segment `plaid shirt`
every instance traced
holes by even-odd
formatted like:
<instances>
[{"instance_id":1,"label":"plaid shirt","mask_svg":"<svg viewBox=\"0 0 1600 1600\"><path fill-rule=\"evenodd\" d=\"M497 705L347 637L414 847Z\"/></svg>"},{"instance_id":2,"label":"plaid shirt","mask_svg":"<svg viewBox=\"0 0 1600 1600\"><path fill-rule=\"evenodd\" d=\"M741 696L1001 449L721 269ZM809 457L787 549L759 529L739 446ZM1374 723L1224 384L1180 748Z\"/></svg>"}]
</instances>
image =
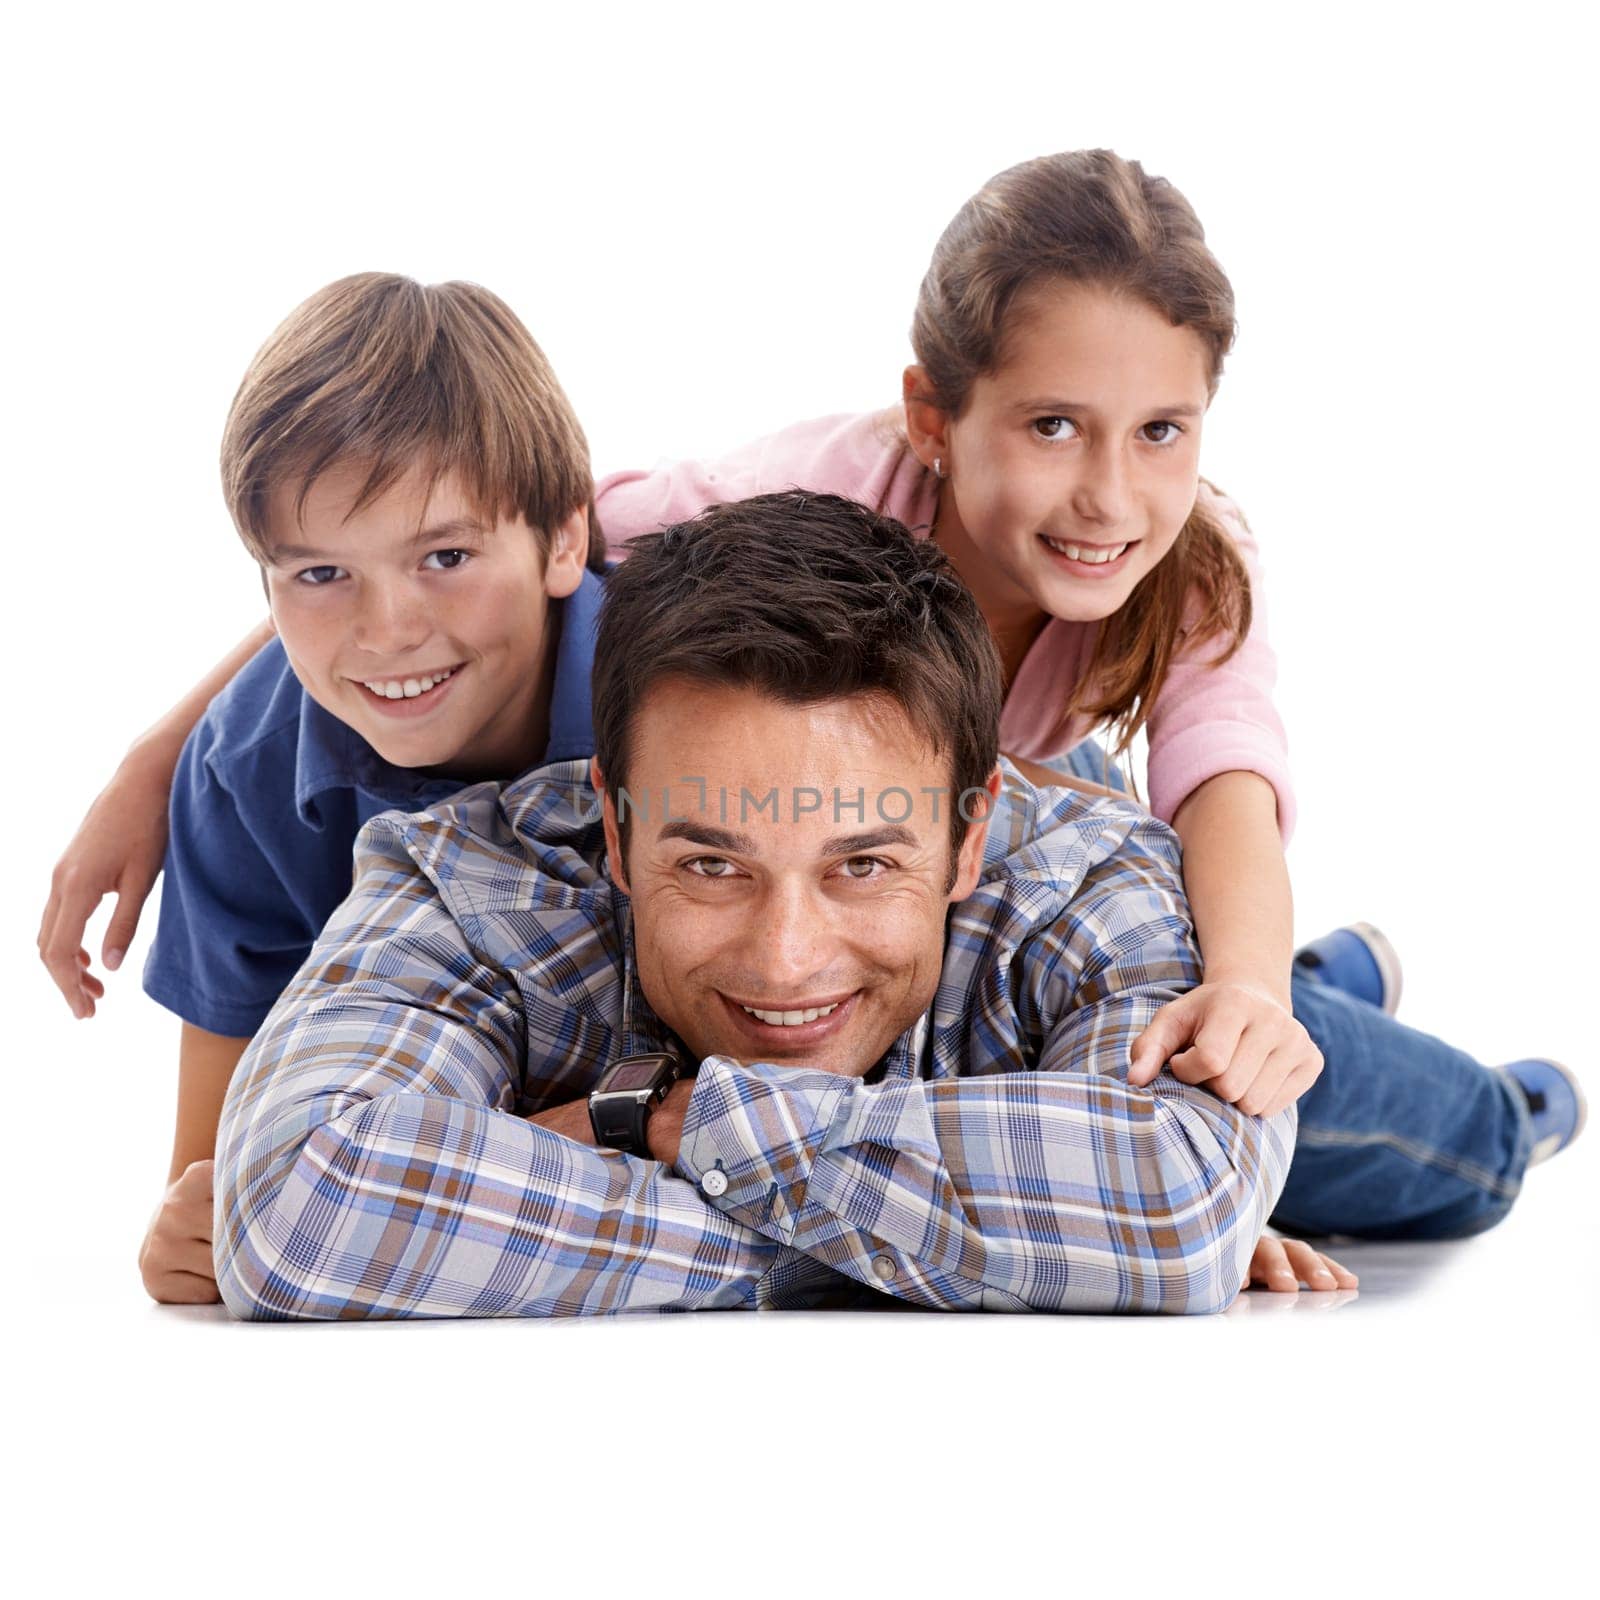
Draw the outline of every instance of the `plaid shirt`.
<instances>
[{"instance_id":1,"label":"plaid shirt","mask_svg":"<svg viewBox=\"0 0 1600 1600\"><path fill-rule=\"evenodd\" d=\"M577 1144L524 1119L585 1095L620 1055L678 1047L639 989L627 899L606 876L600 813L580 762L547 767L508 786L480 785L425 813L376 817L358 840L355 887L246 1052L229 1090L219 1130L214 1240L218 1287L235 1316L268 1320L424 1316L522 1316L902 1302L935 1309L1210 1312L1232 1300L1288 1172L1295 1112L1264 1122L1164 1073L1145 1090L1127 1084L1130 1045L1158 1009L1200 979L1174 835L1135 807L1029 785L1009 768L977 891L949 911L943 974L929 1013L865 1079L712 1056L701 1063L674 1165Z\"/></svg>"}]
</instances>

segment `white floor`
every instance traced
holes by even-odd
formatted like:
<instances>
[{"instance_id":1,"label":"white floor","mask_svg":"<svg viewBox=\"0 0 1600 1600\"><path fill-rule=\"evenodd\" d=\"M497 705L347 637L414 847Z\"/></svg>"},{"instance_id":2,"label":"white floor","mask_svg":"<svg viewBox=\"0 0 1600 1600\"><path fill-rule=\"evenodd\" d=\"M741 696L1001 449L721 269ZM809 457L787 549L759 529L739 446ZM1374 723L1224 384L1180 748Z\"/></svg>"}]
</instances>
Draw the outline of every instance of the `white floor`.
<instances>
[{"instance_id":1,"label":"white floor","mask_svg":"<svg viewBox=\"0 0 1600 1600\"><path fill-rule=\"evenodd\" d=\"M244 1326L216 1308L158 1308L143 1299L131 1259L138 1228L62 1240L48 1194L14 1248L27 1287L9 1318L14 1384L8 1426L26 1593L78 1593L133 1571L169 1573L171 1593L256 1592L348 1581L426 1594L497 1577L545 1594L591 1564L635 1590L998 1592L1091 1577L1193 1593L1318 1589L1382 1571L1383 1591L1478 1592L1541 1578L1562 1593L1592 1537L1599 1137L1533 1173L1513 1217L1488 1236L1447 1246L1347 1246L1359 1292L1286 1298L1255 1291L1215 1319L722 1314L593 1322ZM65 1162L62 1183L90 1181Z\"/></svg>"}]
</instances>

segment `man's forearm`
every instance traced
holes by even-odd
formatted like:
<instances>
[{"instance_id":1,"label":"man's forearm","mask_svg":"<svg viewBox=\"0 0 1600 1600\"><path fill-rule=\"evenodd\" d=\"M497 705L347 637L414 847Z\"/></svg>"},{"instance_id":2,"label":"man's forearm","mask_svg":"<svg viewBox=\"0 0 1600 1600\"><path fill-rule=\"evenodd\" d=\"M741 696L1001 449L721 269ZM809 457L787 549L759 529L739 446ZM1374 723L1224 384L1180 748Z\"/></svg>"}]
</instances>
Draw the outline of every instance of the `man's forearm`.
<instances>
[{"instance_id":1,"label":"man's forearm","mask_svg":"<svg viewBox=\"0 0 1600 1600\"><path fill-rule=\"evenodd\" d=\"M264 1320L468 1316L537 1316L730 1307L753 1303L779 1247L708 1206L696 1188L658 1163L595 1150L506 1112L439 1094L392 1094L361 1101L302 1135L294 1117L285 1125L281 1151L267 1129L267 1149L225 1161L218 1177L222 1222L218 1252L218 1287L235 1315Z\"/></svg>"},{"instance_id":2,"label":"man's forearm","mask_svg":"<svg viewBox=\"0 0 1600 1600\"><path fill-rule=\"evenodd\" d=\"M879 1290L931 1307L1103 1311L1211 1311L1231 1303L1287 1173L1295 1123L1292 1110L1266 1124L1166 1076L1144 1091L1107 1072L1052 1070L870 1085L824 1073L737 1063L715 1056L701 1066L676 1163L727 1215Z\"/></svg>"}]
</instances>

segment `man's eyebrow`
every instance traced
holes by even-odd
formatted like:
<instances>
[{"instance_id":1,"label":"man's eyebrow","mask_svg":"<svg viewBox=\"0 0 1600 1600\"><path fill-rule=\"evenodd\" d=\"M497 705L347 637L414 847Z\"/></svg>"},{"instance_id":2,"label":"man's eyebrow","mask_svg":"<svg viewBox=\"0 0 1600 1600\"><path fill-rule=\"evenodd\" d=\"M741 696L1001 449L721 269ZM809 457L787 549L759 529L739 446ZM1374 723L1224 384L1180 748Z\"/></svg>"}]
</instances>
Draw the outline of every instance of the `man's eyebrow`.
<instances>
[{"instance_id":1,"label":"man's eyebrow","mask_svg":"<svg viewBox=\"0 0 1600 1600\"><path fill-rule=\"evenodd\" d=\"M829 856L849 856L896 844L916 847L922 842L911 829L902 825L889 825L875 830L843 836L828 841L823 847L823 854Z\"/></svg>"},{"instance_id":2,"label":"man's eyebrow","mask_svg":"<svg viewBox=\"0 0 1600 1600\"><path fill-rule=\"evenodd\" d=\"M1040 416L1070 415L1074 413L1094 414L1097 408L1089 403L1056 398L1022 400L1013 408L1016 412ZM1203 415L1204 408L1190 403L1143 408L1151 418L1179 417L1191 418Z\"/></svg>"},{"instance_id":3,"label":"man's eyebrow","mask_svg":"<svg viewBox=\"0 0 1600 1600\"><path fill-rule=\"evenodd\" d=\"M749 835L682 818L667 822L657 837L661 841L678 839L731 854L754 855L758 853L755 841Z\"/></svg>"},{"instance_id":4,"label":"man's eyebrow","mask_svg":"<svg viewBox=\"0 0 1600 1600\"><path fill-rule=\"evenodd\" d=\"M483 522L470 517L456 517L420 529L405 542L408 549L458 538L474 536L484 537L490 530ZM326 559L328 553L311 546L288 544L279 544L271 547L269 554L270 565L282 565L289 562Z\"/></svg>"},{"instance_id":5,"label":"man's eyebrow","mask_svg":"<svg viewBox=\"0 0 1600 1600\"><path fill-rule=\"evenodd\" d=\"M663 827L657 838L662 841L679 839L730 854L756 856L759 852L755 841L750 835L686 819L674 819ZM918 846L922 841L911 829L902 825L888 825L879 829L837 837L826 842L821 853L828 858L853 856L890 845Z\"/></svg>"}]
</instances>

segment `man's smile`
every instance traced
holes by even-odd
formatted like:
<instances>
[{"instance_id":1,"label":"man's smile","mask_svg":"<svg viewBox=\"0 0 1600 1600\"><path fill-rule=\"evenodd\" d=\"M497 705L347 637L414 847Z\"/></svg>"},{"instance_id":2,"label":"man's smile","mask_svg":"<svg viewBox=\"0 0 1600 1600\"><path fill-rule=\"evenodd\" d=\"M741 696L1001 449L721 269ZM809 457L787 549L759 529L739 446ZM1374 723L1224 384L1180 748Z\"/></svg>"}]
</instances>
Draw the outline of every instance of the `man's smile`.
<instances>
[{"instance_id":1,"label":"man's smile","mask_svg":"<svg viewBox=\"0 0 1600 1600\"><path fill-rule=\"evenodd\" d=\"M840 996L824 997L790 1005L757 1008L717 991L724 1010L739 1033L760 1051L808 1049L834 1038L847 1026L857 1009L856 1002L862 991L858 990Z\"/></svg>"}]
</instances>

